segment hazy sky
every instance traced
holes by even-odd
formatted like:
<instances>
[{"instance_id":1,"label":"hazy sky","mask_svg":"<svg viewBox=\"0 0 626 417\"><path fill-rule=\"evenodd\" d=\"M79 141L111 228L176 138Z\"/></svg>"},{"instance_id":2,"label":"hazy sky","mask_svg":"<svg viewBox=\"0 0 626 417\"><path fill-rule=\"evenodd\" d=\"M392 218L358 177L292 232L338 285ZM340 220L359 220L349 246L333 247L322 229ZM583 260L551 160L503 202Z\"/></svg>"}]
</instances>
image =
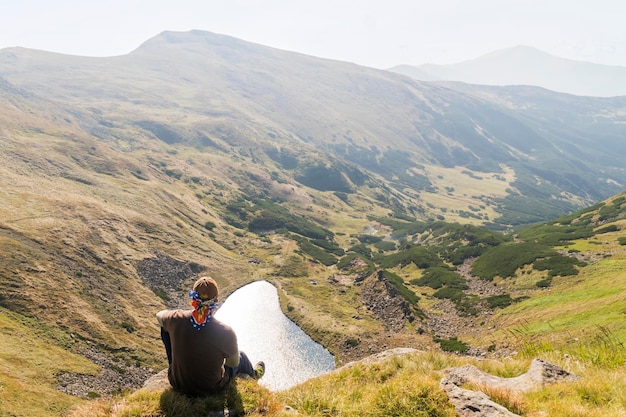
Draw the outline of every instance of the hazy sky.
<instances>
[{"instance_id":1,"label":"hazy sky","mask_svg":"<svg viewBox=\"0 0 626 417\"><path fill-rule=\"evenodd\" d=\"M605 64L626 66L626 1L622 0L281 0L105 0L0 0L0 48L18 46L84 56L106 56L126 54L163 31L206 30L281 49L350 62L381 69L400 64L418 65L425 63L449 64L471 59L495 50L520 45L532 46L557 56Z\"/></svg>"}]
</instances>

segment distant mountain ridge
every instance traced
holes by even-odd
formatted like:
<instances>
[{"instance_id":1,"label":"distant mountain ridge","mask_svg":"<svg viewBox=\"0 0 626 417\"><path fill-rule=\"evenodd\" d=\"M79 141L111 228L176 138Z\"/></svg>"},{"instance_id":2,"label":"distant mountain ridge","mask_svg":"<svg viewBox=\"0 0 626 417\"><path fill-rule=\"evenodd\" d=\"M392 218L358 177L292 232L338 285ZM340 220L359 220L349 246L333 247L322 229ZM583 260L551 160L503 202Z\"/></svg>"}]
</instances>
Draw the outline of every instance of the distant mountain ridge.
<instances>
[{"instance_id":1,"label":"distant mountain ridge","mask_svg":"<svg viewBox=\"0 0 626 417\"><path fill-rule=\"evenodd\" d=\"M165 32L149 40L128 55L106 58L77 57L13 47L0 51L0 75L11 87L46 100L71 113L85 132L107 142L132 149L140 144L139 138L154 137L168 144L215 148L223 153L232 148L254 153L259 163L274 164L292 181L326 191L360 193L369 179L380 178L394 193L389 201L399 209L456 219L463 217L485 222L476 212L477 205L496 211L488 220L504 227L549 219L622 191L626 178L621 162L626 153L623 139L626 129L623 121L626 98L600 99L562 95L535 88L515 87L498 89L420 82L385 71L283 51L208 32ZM467 176L470 181L494 180L467 200L459 184L467 183L436 172L443 168L453 176ZM429 195L444 196L451 201L428 209ZM442 212L452 204L462 203L458 210Z\"/></svg>"},{"instance_id":2,"label":"distant mountain ridge","mask_svg":"<svg viewBox=\"0 0 626 417\"><path fill-rule=\"evenodd\" d=\"M400 65L392 67L390 71L406 75L418 80L429 81L458 81L473 84L500 86L517 85L525 85L542 87L553 91L584 96L609 97L626 95L626 67L604 65L561 58L527 46L516 46L516 47L495 51L471 60L448 65L425 64L416 66Z\"/></svg>"}]
</instances>

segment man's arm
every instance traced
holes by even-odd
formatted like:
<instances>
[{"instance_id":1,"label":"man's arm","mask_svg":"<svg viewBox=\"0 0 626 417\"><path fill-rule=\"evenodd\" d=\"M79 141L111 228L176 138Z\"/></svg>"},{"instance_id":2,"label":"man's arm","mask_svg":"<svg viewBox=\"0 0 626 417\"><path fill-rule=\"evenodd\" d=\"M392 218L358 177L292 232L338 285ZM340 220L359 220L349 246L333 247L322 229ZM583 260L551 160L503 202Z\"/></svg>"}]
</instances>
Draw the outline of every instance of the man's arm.
<instances>
[{"instance_id":1,"label":"man's arm","mask_svg":"<svg viewBox=\"0 0 626 417\"><path fill-rule=\"evenodd\" d=\"M237 339L235 332L230 328L229 329L228 336L225 337L226 342L224 346L224 353L227 355L225 359L225 365L234 368L239 366L240 361L240 357Z\"/></svg>"},{"instance_id":2,"label":"man's arm","mask_svg":"<svg viewBox=\"0 0 626 417\"><path fill-rule=\"evenodd\" d=\"M168 361L168 364L171 365L172 361L172 348L170 336L168 332L164 329L163 325L164 317L168 310L163 310L156 313L156 317L161 327L161 339L163 343L165 348Z\"/></svg>"},{"instance_id":3,"label":"man's arm","mask_svg":"<svg viewBox=\"0 0 626 417\"><path fill-rule=\"evenodd\" d=\"M158 321L160 326L162 327L163 325L163 317L167 311L168 310L163 310L156 313L156 317Z\"/></svg>"},{"instance_id":4,"label":"man's arm","mask_svg":"<svg viewBox=\"0 0 626 417\"><path fill-rule=\"evenodd\" d=\"M240 357L239 352L237 352L232 355L226 358L225 363L225 365L230 367L235 369L238 365L239 367Z\"/></svg>"}]
</instances>

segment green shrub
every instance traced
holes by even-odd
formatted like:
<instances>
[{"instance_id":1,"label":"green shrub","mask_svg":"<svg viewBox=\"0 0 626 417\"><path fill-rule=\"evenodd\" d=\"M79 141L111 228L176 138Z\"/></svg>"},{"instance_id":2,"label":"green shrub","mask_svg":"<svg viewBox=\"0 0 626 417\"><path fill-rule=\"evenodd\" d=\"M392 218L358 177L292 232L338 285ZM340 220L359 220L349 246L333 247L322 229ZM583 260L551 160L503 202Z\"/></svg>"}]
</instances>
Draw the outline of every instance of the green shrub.
<instances>
[{"instance_id":1,"label":"green shrub","mask_svg":"<svg viewBox=\"0 0 626 417\"><path fill-rule=\"evenodd\" d=\"M623 211L621 206L623 202L622 198L618 198L611 203L604 206L600 208L598 212L599 216L598 221L602 221L618 217Z\"/></svg>"},{"instance_id":2,"label":"green shrub","mask_svg":"<svg viewBox=\"0 0 626 417\"><path fill-rule=\"evenodd\" d=\"M389 241L381 241L373 244L373 246L379 250L384 252L387 251L393 251L397 249L397 247L396 243Z\"/></svg>"},{"instance_id":3,"label":"green shrub","mask_svg":"<svg viewBox=\"0 0 626 417\"><path fill-rule=\"evenodd\" d=\"M300 216L294 215L285 208L273 203L265 203L250 221L248 225L248 229L253 232L263 232L271 230L278 231L276 230L284 229L297 234L314 239L333 239L333 233Z\"/></svg>"},{"instance_id":4,"label":"green shrub","mask_svg":"<svg viewBox=\"0 0 626 417\"><path fill-rule=\"evenodd\" d=\"M535 260L533 267L538 270L549 270L549 277L577 275L578 271L574 265L583 266L587 264L573 257L569 257L556 253L549 257Z\"/></svg>"},{"instance_id":5,"label":"green shrub","mask_svg":"<svg viewBox=\"0 0 626 417\"><path fill-rule=\"evenodd\" d=\"M398 266L403 267L412 263L423 270L431 267L444 266L443 262L435 252L433 249L420 245L413 246L410 246L404 250L377 259L383 268L392 268Z\"/></svg>"},{"instance_id":6,"label":"green shrub","mask_svg":"<svg viewBox=\"0 0 626 417\"><path fill-rule=\"evenodd\" d=\"M243 229L247 226L246 225L242 220L234 216L232 216L227 214L223 216L223 220L228 224L238 229Z\"/></svg>"},{"instance_id":7,"label":"green shrub","mask_svg":"<svg viewBox=\"0 0 626 417\"><path fill-rule=\"evenodd\" d=\"M466 289L465 280L457 273L447 268L439 267L435 267L427 269L421 277L410 281L411 284L422 286L427 286L434 289L438 289L444 286Z\"/></svg>"},{"instance_id":8,"label":"green shrub","mask_svg":"<svg viewBox=\"0 0 626 417\"><path fill-rule=\"evenodd\" d=\"M491 308L504 308L514 303L516 301L511 298L510 294L501 294L496 296L487 297L485 300Z\"/></svg>"},{"instance_id":9,"label":"green shrub","mask_svg":"<svg viewBox=\"0 0 626 417\"><path fill-rule=\"evenodd\" d=\"M460 302L464 295L463 291L460 288L444 287L436 291L433 295L434 297L442 299L449 299L455 302Z\"/></svg>"},{"instance_id":10,"label":"green shrub","mask_svg":"<svg viewBox=\"0 0 626 417\"><path fill-rule=\"evenodd\" d=\"M336 242L326 239L311 239L310 242L315 245L320 247L338 256L343 256L345 252Z\"/></svg>"},{"instance_id":11,"label":"green shrub","mask_svg":"<svg viewBox=\"0 0 626 417\"><path fill-rule=\"evenodd\" d=\"M589 223L581 222L577 222L572 224L566 223L567 224L553 222L530 227L520 230L518 234L520 238L528 242L534 242L541 243L547 246L554 246L561 245L573 240L587 238L594 235L593 228Z\"/></svg>"},{"instance_id":12,"label":"green shrub","mask_svg":"<svg viewBox=\"0 0 626 417\"><path fill-rule=\"evenodd\" d=\"M317 246L311 243L308 239L302 238L295 238L296 242L297 241L302 252L308 255L316 261L326 266L328 266L336 264L338 260L335 256L329 253Z\"/></svg>"},{"instance_id":13,"label":"green shrub","mask_svg":"<svg viewBox=\"0 0 626 417\"><path fill-rule=\"evenodd\" d=\"M307 167L303 169L301 175L294 176L297 181L309 187L322 191L333 191L345 193L353 193L354 191L351 186L346 177L339 169L332 167L328 167L320 163L319 165Z\"/></svg>"},{"instance_id":14,"label":"green shrub","mask_svg":"<svg viewBox=\"0 0 626 417\"><path fill-rule=\"evenodd\" d=\"M342 201L347 204L348 202L348 194L344 193L346 192L341 192L337 191L333 194Z\"/></svg>"},{"instance_id":15,"label":"green shrub","mask_svg":"<svg viewBox=\"0 0 626 417\"><path fill-rule=\"evenodd\" d=\"M157 288L152 291L156 294L156 295L165 301L170 301L170 297L169 296L163 288Z\"/></svg>"},{"instance_id":16,"label":"green shrub","mask_svg":"<svg viewBox=\"0 0 626 417\"><path fill-rule=\"evenodd\" d=\"M440 252L444 258L449 261L454 265L461 265L466 259L479 257L483 253L489 248L483 245L469 246L459 245L455 247L445 248Z\"/></svg>"},{"instance_id":17,"label":"green shrub","mask_svg":"<svg viewBox=\"0 0 626 417\"><path fill-rule=\"evenodd\" d=\"M242 199L240 199L235 201L228 203L225 208L229 212L236 216L241 220L246 220L250 211L253 209L248 202Z\"/></svg>"},{"instance_id":18,"label":"green shrub","mask_svg":"<svg viewBox=\"0 0 626 417\"><path fill-rule=\"evenodd\" d=\"M461 341L456 338L452 338L448 339L436 339L435 341L440 344L443 351L448 352L453 352L464 353L469 350L469 345Z\"/></svg>"},{"instance_id":19,"label":"green shrub","mask_svg":"<svg viewBox=\"0 0 626 417\"><path fill-rule=\"evenodd\" d=\"M125 329L128 333L133 333L135 330L135 328L133 324L127 321L123 321L121 324L121 327Z\"/></svg>"},{"instance_id":20,"label":"green shrub","mask_svg":"<svg viewBox=\"0 0 626 417\"><path fill-rule=\"evenodd\" d=\"M363 256L364 257L368 259L372 259L372 254L371 250L368 246L363 244L359 244L351 247L346 251L351 252L353 252Z\"/></svg>"},{"instance_id":21,"label":"green shrub","mask_svg":"<svg viewBox=\"0 0 626 417\"><path fill-rule=\"evenodd\" d=\"M626 237L619 237L618 239L618 243L621 245L626 245Z\"/></svg>"},{"instance_id":22,"label":"green shrub","mask_svg":"<svg viewBox=\"0 0 626 417\"><path fill-rule=\"evenodd\" d=\"M176 179L181 179L183 173L181 170L177 169L165 169L164 171L166 175Z\"/></svg>"},{"instance_id":23,"label":"green shrub","mask_svg":"<svg viewBox=\"0 0 626 417\"><path fill-rule=\"evenodd\" d=\"M539 280L535 285L539 288L546 288L550 286L552 282L552 278L550 277Z\"/></svg>"},{"instance_id":24,"label":"green shrub","mask_svg":"<svg viewBox=\"0 0 626 417\"><path fill-rule=\"evenodd\" d=\"M285 227L285 219L281 216L277 216L273 213L268 211L263 211L258 215L252 219L248 225L249 230L253 232L260 232L273 231Z\"/></svg>"},{"instance_id":25,"label":"green shrub","mask_svg":"<svg viewBox=\"0 0 626 417\"><path fill-rule=\"evenodd\" d=\"M366 244L371 244L376 243L382 241L382 237L370 235L361 235L357 236L357 238L361 243Z\"/></svg>"},{"instance_id":26,"label":"green shrub","mask_svg":"<svg viewBox=\"0 0 626 417\"><path fill-rule=\"evenodd\" d=\"M394 238L398 239L403 237L425 232L424 231L428 229L428 223L422 222L410 222L402 220L397 218L387 217L382 217L368 216L368 219L372 221L376 221L386 226L391 227L393 231L392 234Z\"/></svg>"},{"instance_id":27,"label":"green shrub","mask_svg":"<svg viewBox=\"0 0 626 417\"><path fill-rule=\"evenodd\" d=\"M496 275L505 278L514 276L517 269L532 263L539 258L548 257L554 255L558 255L556 251L543 245L535 243L516 243L496 246L489 249L479 258L475 261L472 267L472 273L480 278L491 281Z\"/></svg>"},{"instance_id":28,"label":"green shrub","mask_svg":"<svg viewBox=\"0 0 626 417\"><path fill-rule=\"evenodd\" d=\"M600 234L618 231L619 229L617 225L613 224L612 224L604 227L600 228L595 231L596 234Z\"/></svg>"},{"instance_id":29,"label":"green shrub","mask_svg":"<svg viewBox=\"0 0 626 417\"><path fill-rule=\"evenodd\" d=\"M352 347L356 347L360 343L358 339L354 338L348 338L345 343L346 343L347 346Z\"/></svg>"}]
</instances>

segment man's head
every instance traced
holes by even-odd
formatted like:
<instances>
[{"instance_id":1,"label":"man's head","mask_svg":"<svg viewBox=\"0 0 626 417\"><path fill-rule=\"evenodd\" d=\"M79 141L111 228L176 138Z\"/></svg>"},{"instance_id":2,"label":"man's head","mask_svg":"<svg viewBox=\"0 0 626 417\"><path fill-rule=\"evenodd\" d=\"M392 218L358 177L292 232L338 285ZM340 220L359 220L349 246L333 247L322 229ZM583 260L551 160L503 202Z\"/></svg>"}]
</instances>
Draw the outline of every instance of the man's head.
<instances>
[{"instance_id":1,"label":"man's head","mask_svg":"<svg viewBox=\"0 0 626 417\"><path fill-rule=\"evenodd\" d=\"M218 288L217 284L214 279L208 276L203 276L196 281L193 286L193 290L199 295L202 300L210 300L215 298L216 302L219 294Z\"/></svg>"}]
</instances>

